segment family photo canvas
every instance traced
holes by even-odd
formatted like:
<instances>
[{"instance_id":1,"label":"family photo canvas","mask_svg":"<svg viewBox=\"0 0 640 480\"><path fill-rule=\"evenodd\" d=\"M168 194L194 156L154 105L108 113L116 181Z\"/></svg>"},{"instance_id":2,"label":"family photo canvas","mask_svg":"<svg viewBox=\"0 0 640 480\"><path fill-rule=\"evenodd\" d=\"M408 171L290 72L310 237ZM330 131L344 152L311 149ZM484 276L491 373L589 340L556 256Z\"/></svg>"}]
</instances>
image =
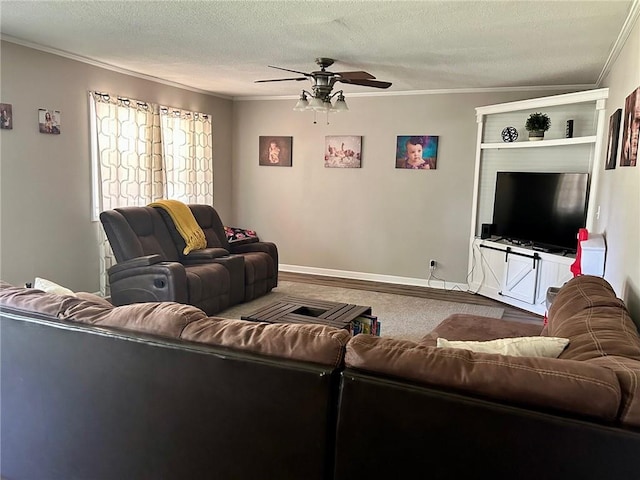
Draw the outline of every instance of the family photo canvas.
<instances>
[{"instance_id":1,"label":"family photo canvas","mask_svg":"<svg viewBox=\"0 0 640 480\"><path fill-rule=\"evenodd\" d=\"M38 122L39 120L39 129L40 133L49 134L60 134L60 111L55 110L39 109Z\"/></svg>"},{"instance_id":2,"label":"family photo canvas","mask_svg":"<svg viewBox=\"0 0 640 480\"><path fill-rule=\"evenodd\" d=\"M13 129L13 124L12 105L5 103L0 103L0 129Z\"/></svg>"}]
</instances>

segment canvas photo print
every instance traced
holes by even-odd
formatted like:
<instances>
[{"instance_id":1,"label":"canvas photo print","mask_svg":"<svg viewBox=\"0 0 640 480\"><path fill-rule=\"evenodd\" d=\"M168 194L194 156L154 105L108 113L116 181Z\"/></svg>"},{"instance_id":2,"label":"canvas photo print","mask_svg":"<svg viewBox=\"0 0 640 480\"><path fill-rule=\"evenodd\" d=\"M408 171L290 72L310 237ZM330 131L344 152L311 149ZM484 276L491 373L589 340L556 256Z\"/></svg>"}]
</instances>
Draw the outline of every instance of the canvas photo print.
<instances>
[{"instance_id":1,"label":"canvas photo print","mask_svg":"<svg viewBox=\"0 0 640 480\"><path fill-rule=\"evenodd\" d=\"M325 142L324 165L327 168L361 168L361 158L362 136L325 136Z\"/></svg>"},{"instance_id":2,"label":"canvas photo print","mask_svg":"<svg viewBox=\"0 0 640 480\"><path fill-rule=\"evenodd\" d=\"M0 129L12 129L13 127L12 105L5 103L0 103Z\"/></svg>"},{"instance_id":3,"label":"canvas photo print","mask_svg":"<svg viewBox=\"0 0 640 480\"><path fill-rule=\"evenodd\" d=\"M396 168L407 169L432 170L437 168L438 136L432 136L424 135L422 136L398 136L396 147Z\"/></svg>"},{"instance_id":4,"label":"canvas photo print","mask_svg":"<svg viewBox=\"0 0 640 480\"><path fill-rule=\"evenodd\" d=\"M259 165L264 166L292 166L292 137L288 136L259 136Z\"/></svg>"},{"instance_id":5,"label":"canvas photo print","mask_svg":"<svg viewBox=\"0 0 640 480\"><path fill-rule=\"evenodd\" d=\"M608 142L606 158L605 170L614 169L616 165L621 119L623 110L619 109L612 114L609 121Z\"/></svg>"},{"instance_id":6,"label":"canvas photo print","mask_svg":"<svg viewBox=\"0 0 640 480\"><path fill-rule=\"evenodd\" d=\"M640 133L640 87L639 87L627 97L625 101L623 134L622 145L622 149L620 163L621 166L636 166L638 153L638 144Z\"/></svg>"},{"instance_id":7,"label":"canvas photo print","mask_svg":"<svg viewBox=\"0 0 640 480\"><path fill-rule=\"evenodd\" d=\"M39 123L39 129L40 133L51 134L60 134L60 111L55 110L39 109L38 119Z\"/></svg>"}]
</instances>

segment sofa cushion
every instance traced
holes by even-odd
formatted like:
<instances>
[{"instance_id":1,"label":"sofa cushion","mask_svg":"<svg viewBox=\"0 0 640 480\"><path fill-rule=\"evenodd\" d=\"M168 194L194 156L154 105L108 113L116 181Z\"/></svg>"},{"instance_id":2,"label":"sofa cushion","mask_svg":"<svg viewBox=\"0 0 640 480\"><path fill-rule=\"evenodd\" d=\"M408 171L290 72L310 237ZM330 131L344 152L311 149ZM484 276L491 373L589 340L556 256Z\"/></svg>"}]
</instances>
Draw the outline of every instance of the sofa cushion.
<instances>
[{"instance_id":1,"label":"sofa cushion","mask_svg":"<svg viewBox=\"0 0 640 480\"><path fill-rule=\"evenodd\" d=\"M113 307L112 303L104 297L92 293L86 292L76 292L75 295L78 298L107 306Z\"/></svg>"},{"instance_id":2,"label":"sofa cushion","mask_svg":"<svg viewBox=\"0 0 640 480\"><path fill-rule=\"evenodd\" d=\"M115 307L86 301L81 301L68 307L58 315L60 319L100 326L114 327L137 332L160 335L172 338L179 338L182 331L189 323L207 317L206 313L195 306L171 302L159 302L139 303Z\"/></svg>"},{"instance_id":3,"label":"sofa cushion","mask_svg":"<svg viewBox=\"0 0 640 480\"><path fill-rule=\"evenodd\" d=\"M420 340L420 344L435 346L437 338L441 337L449 340L464 341L485 341L504 338L530 336L540 335L542 328L542 323L539 324L466 314L453 314L442 321L436 328L426 335Z\"/></svg>"},{"instance_id":4,"label":"sofa cushion","mask_svg":"<svg viewBox=\"0 0 640 480\"><path fill-rule=\"evenodd\" d=\"M170 302L140 303L115 307L103 298L92 294L80 292L75 296L47 293L40 290L15 287L5 282L0 282L0 306L4 306L28 313L36 313L64 320L95 325L113 327L140 332L161 335L178 339L182 330L189 322L206 317L206 313L194 306Z\"/></svg>"},{"instance_id":5,"label":"sofa cushion","mask_svg":"<svg viewBox=\"0 0 640 480\"><path fill-rule=\"evenodd\" d=\"M5 282L0 282L0 307L7 307L28 313L35 313L55 318L59 318L62 312L68 308L84 301L76 296L68 295L60 295L53 293L47 293L39 289L31 288L16 287Z\"/></svg>"},{"instance_id":6,"label":"sofa cushion","mask_svg":"<svg viewBox=\"0 0 640 480\"><path fill-rule=\"evenodd\" d=\"M464 349L476 352L516 356L542 357L557 358L569 343L568 339L556 337L550 337L535 336L531 337L516 337L496 339L487 341L454 341L441 338L437 338L437 348L455 348Z\"/></svg>"},{"instance_id":7,"label":"sofa cushion","mask_svg":"<svg viewBox=\"0 0 640 480\"><path fill-rule=\"evenodd\" d=\"M584 361L584 363L606 367L613 371L616 375L620 384L622 396L621 405L619 411L619 420L625 424L640 428L640 361L623 357L615 356L605 356Z\"/></svg>"},{"instance_id":8,"label":"sofa cushion","mask_svg":"<svg viewBox=\"0 0 640 480\"><path fill-rule=\"evenodd\" d=\"M567 282L559 291L549 310L547 334L551 336L570 338L569 347L560 355L561 359L584 360L613 355L640 360L640 336L622 300L618 299L610 285L603 278L592 276L578 276Z\"/></svg>"},{"instance_id":9,"label":"sofa cushion","mask_svg":"<svg viewBox=\"0 0 640 480\"><path fill-rule=\"evenodd\" d=\"M317 324L273 324L211 317L193 322L186 326L182 332L181 339L232 348L282 358L311 362L336 367L342 365L344 354L344 348L351 335L344 329L339 329Z\"/></svg>"},{"instance_id":10,"label":"sofa cushion","mask_svg":"<svg viewBox=\"0 0 640 480\"><path fill-rule=\"evenodd\" d=\"M431 347L407 341L367 335L356 335L347 344L345 360L346 366L414 381L422 384L451 389L508 403L554 409L580 415L586 415L612 421L617 417L621 396L619 383L614 372L606 368L580 362L550 358L520 357L481 353L464 350Z\"/></svg>"}]
</instances>

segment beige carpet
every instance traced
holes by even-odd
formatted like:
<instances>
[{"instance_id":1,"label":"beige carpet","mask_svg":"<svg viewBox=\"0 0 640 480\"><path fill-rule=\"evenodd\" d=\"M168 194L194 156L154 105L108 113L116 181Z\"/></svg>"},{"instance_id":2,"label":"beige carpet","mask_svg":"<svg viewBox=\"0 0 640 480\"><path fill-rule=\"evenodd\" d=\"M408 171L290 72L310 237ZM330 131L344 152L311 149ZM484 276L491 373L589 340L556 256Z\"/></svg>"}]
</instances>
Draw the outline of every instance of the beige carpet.
<instances>
[{"instance_id":1,"label":"beige carpet","mask_svg":"<svg viewBox=\"0 0 640 480\"><path fill-rule=\"evenodd\" d=\"M219 313L215 316L237 319L261 307L274 302L285 296L296 296L368 306L372 306L372 314L377 316L381 324L381 336L417 340L429 332L448 316L455 313L463 313L498 318L502 317L505 309L494 307L451 302L360 290L285 281L280 281L278 287L268 294L253 301L237 305Z\"/></svg>"}]
</instances>

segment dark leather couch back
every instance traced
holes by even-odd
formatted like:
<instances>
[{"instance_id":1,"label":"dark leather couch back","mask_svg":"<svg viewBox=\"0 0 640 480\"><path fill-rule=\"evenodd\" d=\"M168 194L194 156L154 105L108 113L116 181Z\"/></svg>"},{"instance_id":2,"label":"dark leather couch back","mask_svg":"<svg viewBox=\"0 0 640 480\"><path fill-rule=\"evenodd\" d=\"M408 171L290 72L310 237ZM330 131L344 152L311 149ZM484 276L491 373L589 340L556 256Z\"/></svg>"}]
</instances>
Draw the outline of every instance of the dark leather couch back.
<instances>
[{"instance_id":1,"label":"dark leather couch back","mask_svg":"<svg viewBox=\"0 0 640 480\"><path fill-rule=\"evenodd\" d=\"M117 261L121 262L138 257L155 254L160 255L163 261L178 261L179 255L170 233L160 213L154 207L123 207L103 212L99 216Z\"/></svg>"},{"instance_id":2,"label":"dark leather couch back","mask_svg":"<svg viewBox=\"0 0 640 480\"><path fill-rule=\"evenodd\" d=\"M198 344L181 342L130 333L122 334L113 329L88 327L58 321L28 318L4 308L0 313L2 325L0 340L1 365L1 476L8 479L147 479L326 480L330 475L335 428L334 424L338 380L335 368L302 362L277 359Z\"/></svg>"}]
</instances>

